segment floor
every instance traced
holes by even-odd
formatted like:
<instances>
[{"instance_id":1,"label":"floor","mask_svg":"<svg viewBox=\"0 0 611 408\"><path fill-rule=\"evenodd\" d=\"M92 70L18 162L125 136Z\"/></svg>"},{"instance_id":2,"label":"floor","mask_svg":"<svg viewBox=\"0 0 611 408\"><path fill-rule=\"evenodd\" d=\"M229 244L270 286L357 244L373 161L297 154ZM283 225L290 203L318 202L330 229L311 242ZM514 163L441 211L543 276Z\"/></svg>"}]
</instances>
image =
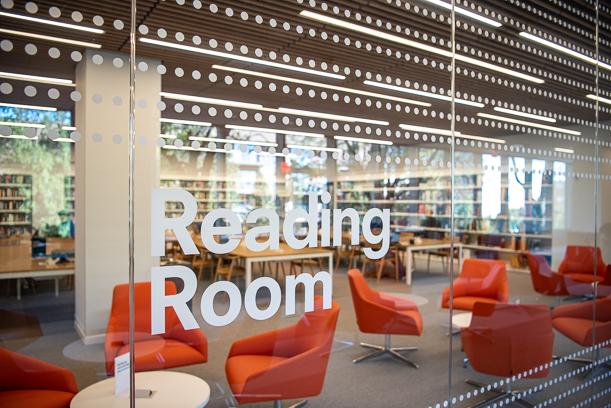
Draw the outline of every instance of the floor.
<instances>
[{"instance_id":1,"label":"floor","mask_svg":"<svg viewBox=\"0 0 611 408\"><path fill-rule=\"evenodd\" d=\"M501 378L478 373L469 366L463 367L464 354L461 350L460 335L448 336L449 312L440 308L440 295L449 282L449 276L443 273L440 262L432 260L430 273L426 273L426 259L419 257L413 278L414 283L411 287L386 277L377 286L374 279L367 279L370 286L383 292L410 293L426 298L428 303L419 307L424 323L422 336L392 336L392 346L418 346L418 350L406 354L421 367L416 369L396 359L387 356L377 357L355 365L352 360L368 352L358 342L383 344L384 336L359 333L357 326L346 273L348 268L343 264L335 273L333 279L333 297L341 307L332 352L322 393L309 399L311 407L446 407L449 401L461 408L473 405L483 399L481 395L473 396L475 388L464 381L470 379L494 386ZM5 342L4 347L70 369L75 375L80 389L105 378L103 344L84 346L73 328L74 310L74 292L62 286L59 298L54 296L53 281L36 283L37 295L25 290L21 301L17 301L14 294L5 297L6 287L1 284L0 308L35 315L40 321L44 336L33 341L27 340ZM295 323L300 316L281 316L283 306L274 318L264 321L254 321L243 310L233 324L223 327L211 327L204 322L199 312L199 298L211 281L201 281L193 303L194 313L209 342L209 359L208 363L174 369L201 377L209 383L212 391L208 407L230 407L237 406L225 377L224 364L231 345L235 340ZM527 388L542 387L542 392L528 396L527 400L535 404L543 403L547 406L576 407L594 396L591 407L608 407L611 400L611 373L603 371L595 383L583 382L578 378L582 365L571 362L562 362L552 368L547 378L515 381L512 388ZM510 302L555 304L555 299L534 293L528 273L509 272ZM554 354L562 356L580 353L582 348L556 332ZM270 407L271 403L249 404L253 407ZM217 296L218 314L225 307ZM522 406L515 402L501 406ZM297 401L286 401L283 405L288 406ZM259 298L259 302L266 303L266 298ZM494 396L489 391L483 397Z\"/></svg>"}]
</instances>

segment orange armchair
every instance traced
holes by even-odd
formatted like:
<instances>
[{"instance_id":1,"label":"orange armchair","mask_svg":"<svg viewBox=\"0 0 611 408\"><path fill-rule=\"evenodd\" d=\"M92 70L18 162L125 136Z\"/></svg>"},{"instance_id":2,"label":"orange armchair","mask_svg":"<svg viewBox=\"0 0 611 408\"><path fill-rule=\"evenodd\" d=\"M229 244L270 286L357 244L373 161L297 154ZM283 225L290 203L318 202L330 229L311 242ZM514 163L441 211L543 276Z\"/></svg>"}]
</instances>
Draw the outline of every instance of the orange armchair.
<instances>
[{"instance_id":1,"label":"orange armchair","mask_svg":"<svg viewBox=\"0 0 611 408\"><path fill-rule=\"evenodd\" d=\"M135 283L135 371L148 371L201 363L205 363L207 359L207 339L200 329L184 330L173 308L166 308L166 333L159 335L151 335L151 283L147 282ZM129 285L124 284L115 286L111 311L105 342L106 369L108 375L114 375L114 360L117 356L127 353L129 349ZM175 283L166 280L165 287L166 295L172 295L177 293Z\"/></svg>"},{"instance_id":2,"label":"orange armchair","mask_svg":"<svg viewBox=\"0 0 611 408\"><path fill-rule=\"evenodd\" d=\"M417 347L390 348L390 334L415 335L419 336L423 330L422 318L415 303L409 300L382 293L371 289L358 268L348 271L348 276L359 330L365 333L386 334L385 346L372 345L367 343L360 343L364 347L375 349L376 351L356 359L352 362L357 363L374 356L387 353L417 368L417 364L397 352L417 350Z\"/></svg>"},{"instance_id":3,"label":"orange armchair","mask_svg":"<svg viewBox=\"0 0 611 408\"><path fill-rule=\"evenodd\" d=\"M455 309L471 311L476 302L499 303L506 303L508 299L508 288L505 263L503 261L476 259L465 259L461 272L459 276L453 283L453 308ZM442 297L442 308L450 308L450 286L444 290Z\"/></svg>"},{"instance_id":4,"label":"orange armchair","mask_svg":"<svg viewBox=\"0 0 611 408\"><path fill-rule=\"evenodd\" d=\"M554 328L561 333L578 344L583 347L590 347L594 344L598 345L596 360L601 360L602 354L602 347L611 347L610 340L611 342L611 296L602 299L561 306L555 308L552 314L552 323ZM577 358L572 358L569 360L582 363L592 364L592 360ZM595 369L603 366L607 368L611 368L611 364L606 363L595 366ZM594 370L590 370L584 374L584 378L592 374ZM594 302L596 302L596 313L594 317Z\"/></svg>"},{"instance_id":5,"label":"orange armchair","mask_svg":"<svg viewBox=\"0 0 611 408\"><path fill-rule=\"evenodd\" d=\"M551 268L544 256L527 253L527 258L534 290L539 293L546 295L559 296L591 295L593 292L592 285L588 283L573 280L571 277L554 272Z\"/></svg>"},{"instance_id":6,"label":"orange armchair","mask_svg":"<svg viewBox=\"0 0 611 408\"><path fill-rule=\"evenodd\" d=\"M469 327L461 329L461 339L463 348L472 366L475 371L497 376L510 377L520 374L524 377L535 378L542 378L548 375L552 356L554 337L549 306L541 304L496 304L476 302L473 308L473 316ZM515 396L517 402L529 407L534 406L518 397L520 391L512 389L509 381L506 389L493 388L491 391L497 394L492 398L483 402L476 406L484 405L508 397ZM468 383L479 388L487 386L478 382L467 380ZM530 370L541 366L545 367L543 370Z\"/></svg>"},{"instance_id":7,"label":"orange armchair","mask_svg":"<svg viewBox=\"0 0 611 408\"><path fill-rule=\"evenodd\" d=\"M267 401L275 401L275 407L280 407L280 400L309 397L319 395L322 390L339 312L339 305L333 301L331 309L322 310L322 297L316 296L314 311L305 313L297 324L269 332L239 340L233 343L225 366L228 382L236 399L240 404Z\"/></svg>"},{"instance_id":8,"label":"orange armchair","mask_svg":"<svg viewBox=\"0 0 611 408\"><path fill-rule=\"evenodd\" d=\"M567 276L576 281L590 283L595 281L600 282L603 280L606 272L606 266L602 258L601 249L597 247L595 256L594 251L595 247L589 246L567 246L565 256L558 269L558 273ZM596 255L596 267L594 259ZM595 275L596 268L596 276Z\"/></svg>"},{"instance_id":9,"label":"orange armchair","mask_svg":"<svg viewBox=\"0 0 611 408\"><path fill-rule=\"evenodd\" d=\"M74 375L69 370L29 357L0 348L0 396L0 407L7 408L38 407L43 408L68 408L71 401L78 391Z\"/></svg>"}]
</instances>

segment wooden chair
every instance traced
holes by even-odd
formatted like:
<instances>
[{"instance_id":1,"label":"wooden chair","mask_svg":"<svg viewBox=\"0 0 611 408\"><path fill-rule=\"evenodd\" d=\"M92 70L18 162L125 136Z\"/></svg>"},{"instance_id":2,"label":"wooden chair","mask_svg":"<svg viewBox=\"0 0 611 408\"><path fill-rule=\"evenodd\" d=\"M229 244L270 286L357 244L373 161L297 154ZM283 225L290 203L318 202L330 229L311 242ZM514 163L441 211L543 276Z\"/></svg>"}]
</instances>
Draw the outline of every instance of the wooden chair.
<instances>
[{"instance_id":1,"label":"wooden chair","mask_svg":"<svg viewBox=\"0 0 611 408\"><path fill-rule=\"evenodd\" d=\"M348 258L348 267L350 270L353 266L354 257L361 255L360 246L351 244L351 238L350 233L346 233L342 235L342 245L337 248L336 252L337 262L336 260L335 270L337 270L339 266L340 262L342 258Z\"/></svg>"},{"instance_id":2,"label":"wooden chair","mask_svg":"<svg viewBox=\"0 0 611 408\"><path fill-rule=\"evenodd\" d=\"M447 271L447 264L443 259L449 259L450 255L450 248L441 248L443 249L428 251L427 268L427 273L429 273L430 267L430 259L431 255L441 257L442 267L445 274ZM447 236L443 238L443 243L451 243L451 236ZM451 260L458 259L458 253L457 249L454 249L454 255ZM454 237L454 243L459 243L459 237Z\"/></svg>"},{"instance_id":3,"label":"wooden chair","mask_svg":"<svg viewBox=\"0 0 611 408\"><path fill-rule=\"evenodd\" d=\"M200 253L192 262L193 269L199 268L197 281L200 282L203 271L205 267L210 267L210 276L212 279L215 265L218 263L214 258L211 252L204 247L200 245L196 244Z\"/></svg>"},{"instance_id":4,"label":"wooden chair","mask_svg":"<svg viewBox=\"0 0 611 408\"><path fill-rule=\"evenodd\" d=\"M308 258L309 259L302 259L292 260L290 265L290 269L289 273L292 274L299 266L300 272L298 273L303 273L304 269L304 266L309 266L311 274L315 274L314 266L318 266L319 270L323 270L322 258L316 258L312 259Z\"/></svg>"},{"instance_id":5,"label":"wooden chair","mask_svg":"<svg viewBox=\"0 0 611 408\"><path fill-rule=\"evenodd\" d=\"M229 281L235 275L237 283L239 286L239 277L245 275L245 268L237 265L239 257L234 255L222 255L218 257L217 269L215 273L213 281L216 282L219 276L225 277L225 279Z\"/></svg>"},{"instance_id":6,"label":"wooden chair","mask_svg":"<svg viewBox=\"0 0 611 408\"><path fill-rule=\"evenodd\" d=\"M406 242L415 237L415 234L411 232L401 232L400 235L399 242ZM416 266L415 251L411 251L412 257L412 266L415 270ZM404 249L402 252L406 252ZM401 261L404 262L404 260Z\"/></svg>"},{"instance_id":7,"label":"wooden chair","mask_svg":"<svg viewBox=\"0 0 611 408\"><path fill-rule=\"evenodd\" d=\"M395 276L397 283L399 280L399 263L398 248L394 246L390 246L389 250L385 256L379 259L375 260L368 258L367 255L364 255L363 267L362 272L363 276L366 272L366 267L368 263L373 263L377 269L376 273L377 279L377 284L379 284L380 278L385 265L390 262L394 264L395 268ZM368 246L373 249L379 250L380 245L375 246Z\"/></svg>"}]
</instances>

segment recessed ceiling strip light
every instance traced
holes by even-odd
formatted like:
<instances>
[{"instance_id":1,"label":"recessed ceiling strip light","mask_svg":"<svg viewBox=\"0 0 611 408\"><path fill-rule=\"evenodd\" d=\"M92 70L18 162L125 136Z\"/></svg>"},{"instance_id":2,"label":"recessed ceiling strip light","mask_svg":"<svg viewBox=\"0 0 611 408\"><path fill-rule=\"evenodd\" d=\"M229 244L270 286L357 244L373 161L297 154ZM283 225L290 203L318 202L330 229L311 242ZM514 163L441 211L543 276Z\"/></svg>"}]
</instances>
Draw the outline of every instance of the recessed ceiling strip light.
<instances>
[{"instance_id":1,"label":"recessed ceiling strip light","mask_svg":"<svg viewBox=\"0 0 611 408\"><path fill-rule=\"evenodd\" d=\"M451 130L440 129L427 127L417 126L413 125L401 124L398 126L405 130L417 132L428 133L432 133L440 135L451 136L452 134ZM456 137L462 134L459 132L454 132Z\"/></svg>"},{"instance_id":2,"label":"recessed ceiling strip light","mask_svg":"<svg viewBox=\"0 0 611 408\"><path fill-rule=\"evenodd\" d=\"M504 144L506 143L506 141L501 139L491 138L479 136L469 135L460 134L459 137L462 138L475 140L488 142Z\"/></svg>"},{"instance_id":3,"label":"recessed ceiling strip light","mask_svg":"<svg viewBox=\"0 0 611 408\"><path fill-rule=\"evenodd\" d=\"M17 139L34 140L38 140L38 137L34 137L30 138L23 135L10 135L8 136L0 135L0 137L4 138Z\"/></svg>"},{"instance_id":4,"label":"recessed ceiling strip light","mask_svg":"<svg viewBox=\"0 0 611 408\"><path fill-rule=\"evenodd\" d=\"M7 126L21 127L32 128L45 128L45 124L35 124L16 122L0 122L0 125Z\"/></svg>"},{"instance_id":5,"label":"recessed ceiling strip light","mask_svg":"<svg viewBox=\"0 0 611 408\"><path fill-rule=\"evenodd\" d=\"M303 80L293 78L253 71L218 65L213 65L212 68L233 72L276 80L322 88L344 92L354 94L395 101L404 103L430 107L430 103L423 102L376 93L326 84Z\"/></svg>"},{"instance_id":6,"label":"recessed ceiling strip light","mask_svg":"<svg viewBox=\"0 0 611 408\"><path fill-rule=\"evenodd\" d=\"M55 138L57 139L53 139L53 141L60 142L67 142L74 143L75 141L73 139L69 138Z\"/></svg>"},{"instance_id":7,"label":"recessed ceiling strip light","mask_svg":"<svg viewBox=\"0 0 611 408\"><path fill-rule=\"evenodd\" d=\"M76 131L76 127L72 126L62 126L62 130L71 131Z\"/></svg>"},{"instance_id":8,"label":"recessed ceiling strip light","mask_svg":"<svg viewBox=\"0 0 611 408\"><path fill-rule=\"evenodd\" d=\"M595 100L599 100L597 101L602 102L607 104L611 104L611 99L603 98L599 96L598 98L596 95L590 94L586 97Z\"/></svg>"},{"instance_id":9,"label":"recessed ceiling strip light","mask_svg":"<svg viewBox=\"0 0 611 408\"><path fill-rule=\"evenodd\" d=\"M498 107L494 107L494 110L500 112L513 115L518 116L544 121L552 123L556 123L556 119L548 117L532 114L527 113L519 111Z\"/></svg>"},{"instance_id":10,"label":"recessed ceiling strip light","mask_svg":"<svg viewBox=\"0 0 611 408\"><path fill-rule=\"evenodd\" d=\"M168 138L175 139L177 138L177 135L169 134L160 134L160 137L164 138Z\"/></svg>"},{"instance_id":11,"label":"recessed ceiling strip light","mask_svg":"<svg viewBox=\"0 0 611 408\"><path fill-rule=\"evenodd\" d=\"M374 86L391 90L408 93L441 100L447 101L451 101L451 97L412 89L403 87L396 86L388 84L382 83L367 80L363 82L366 85ZM456 103L475 107L479 108L483 108L485 105L481 103L455 98Z\"/></svg>"},{"instance_id":12,"label":"recessed ceiling strip light","mask_svg":"<svg viewBox=\"0 0 611 408\"><path fill-rule=\"evenodd\" d=\"M362 118L331 114L319 112L315 112L295 109L285 108L280 107L277 111L290 114L301 115L312 117L322 118L352 122L366 123L371 124L384 126L388 126L390 122Z\"/></svg>"},{"instance_id":13,"label":"recessed ceiling strip light","mask_svg":"<svg viewBox=\"0 0 611 408\"><path fill-rule=\"evenodd\" d=\"M76 30L89 32L99 34L103 34L104 30L77 25L72 24L64 23L57 21L47 20L33 17L5 12L0 12L0 16L19 19L28 21L67 28Z\"/></svg>"},{"instance_id":14,"label":"recessed ceiling strip light","mask_svg":"<svg viewBox=\"0 0 611 408\"><path fill-rule=\"evenodd\" d=\"M574 150L565 148L559 148L557 147L553 149L556 150L554 151L565 153L573 154L574 152Z\"/></svg>"},{"instance_id":15,"label":"recessed ceiling strip light","mask_svg":"<svg viewBox=\"0 0 611 408\"><path fill-rule=\"evenodd\" d=\"M0 78L12 79L17 80L34 82L51 84L75 87L76 85L72 83L72 80L63 79L46 77L21 74L4 72L0 72Z\"/></svg>"},{"instance_id":16,"label":"recessed ceiling strip light","mask_svg":"<svg viewBox=\"0 0 611 408\"><path fill-rule=\"evenodd\" d=\"M405 45L449 58L453 57L450 51L414 41L392 34L351 23L331 17L305 10L299 13L305 17L322 22L344 28ZM544 83L545 81L541 79L499 66L482 61L463 55L456 54L455 59L460 61L526 80L537 83Z\"/></svg>"},{"instance_id":17,"label":"recessed ceiling strip light","mask_svg":"<svg viewBox=\"0 0 611 408\"><path fill-rule=\"evenodd\" d=\"M385 145L393 145L393 141L386 141L374 139L362 138L335 135L333 139L345 141L350 141L362 143L376 144Z\"/></svg>"},{"instance_id":18,"label":"recessed ceiling strip light","mask_svg":"<svg viewBox=\"0 0 611 408\"><path fill-rule=\"evenodd\" d=\"M181 150L195 151L202 152L206 152L221 153L228 154L236 152L232 150L228 151L223 149L217 149L213 150L208 148L200 148L196 149L192 147L185 146L181 147L179 147L172 145L164 145L163 147L164 149Z\"/></svg>"},{"instance_id":19,"label":"recessed ceiling strip light","mask_svg":"<svg viewBox=\"0 0 611 408\"><path fill-rule=\"evenodd\" d=\"M529 33L525 32L520 32L520 36L522 36L533 41L559 51L577 58L592 64L597 65L608 70L611 70L611 65L598 61L594 58L589 57L581 53L572 50L568 48L564 47L552 42L533 35Z\"/></svg>"},{"instance_id":20,"label":"recessed ceiling strip light","mask_svg":"<svg viewBox=\"0 0 611 408\"><path fill-rule=\"evenodd\" d=\"M574 135L581 135L581 132L569 130L564 128L554 127L537 123L519 120L516 119L482 113L478 113L477 115L484 118L518 124L548 130L563 133Z\"/></svg>"},{"instance_id":21,"label":"recessed ceiling strip light","mask_svg":"<svg viewBox=\"0 0 611 408\"><path fill-rule=\"evenodd\" d=\"M215 51L189 46L162 41L145 38L141 38L140 41L149 44L157 45L191 52L236 60L255 64L264 65L276 68L290 70L308 74L322 76L341 80L345 79L345 76L300 67L263 60L237 55Z\"/></svg>"},{"instance_id":22,"label":"recessed ceiling strip light","mask_svg":"<svg viewBox=\"0 0 611 408\"><path fill-rule=\"evenodd\" d=\"M326 151L335 152L342 152L343 150L338 148L320 147L314 146L294 145L291 144L287 145L288 148L306 150Z\"/></svg>"},{"instance_id":23,"label":"recessed ceiling strip light","mask_svg":"<svg viewBox=\"0 0 611 408\"><path fill-rule=\"evenodd\" d=\"M225 125L225 128L229 129L238 130L251 131L271 133L284 134L289 135L304 136L318 138L325 138L324 134L295 131L278 129L263 128L246 126L234 125Z\"/></svg>"},{"instance_id":24,"label":"recessed ceiling strip light","mask_svg":"<svg viewBox=\"0 0 611 408\"><path fill-rule=\"evenodd\" d=\"M50 36L31 33L0 28L0 33L27 37L56 42L70 44L84 47L100 49L101 48L101 44L97 44L79 41L68 39Z\"/></svg>"},{"instance_id":25,"label":"recessed ceiling strip light","mask_svg":"<svg viewBox=\"0 0 611 408\"><path fill-rule=\"evenodd\" d=\"M487 18L480 15L459 7L455 7L455 13L460 14L479 21L492 26L501 28L502 24L496 21ZM450 10L452 9L452 5L448 3L437 0L424 0L430 3L434 4L440 7Z\"/></svg>"},{"instance_id":26,"label":"recessed ceiling strip light","mask_svg":"<svg viewBox=\"0 0 611 408\"><path fill-rule=\"evenodd\" d=\"M212 124L208 122L193 121L187 120L170 119L166 118L160 118L160 122L178 124L192 125L203 126L212 126Z\"/></svg>"},{"instance_id":27,"label":"recessed ceiling strip light","mask_svg":"<svg viewBox=\"0 0 611 408\"><path fill-rule=\"evenodd\" d=\"M216 104L226 106L238 107L254 109L262 108L262 105L243 102L200 97L173 93L161 92L160 96L170 99L196 102L208 104Z\"/></svg>"},{"instance_id":28,"label":"recessed ceiling strip light","mask_svg":"<svg viewBox=\"0 0 611 408\"><path fill-rule=\"evenodd\" d=\"M255 145L273 147L277 147L278 145L277 143L269 142L262 142L245 140L229 139L211 138L196 136L190 136L188 140L193 140L211 142L220 142L236 144Z\"/></svg>"},{"instance_id":29,"label":"recessed ceiling strip light","mask_svg":"<svg viewBox=\"0 0 611 408\"><path fill-rule=\"evenodd\" d=\"M16 104L4 103L0 103L0 106L4 107L8 107L24 109L38 110L45 111L57 111L57 108L29 105Z\"/></svg>"}]
</instances>

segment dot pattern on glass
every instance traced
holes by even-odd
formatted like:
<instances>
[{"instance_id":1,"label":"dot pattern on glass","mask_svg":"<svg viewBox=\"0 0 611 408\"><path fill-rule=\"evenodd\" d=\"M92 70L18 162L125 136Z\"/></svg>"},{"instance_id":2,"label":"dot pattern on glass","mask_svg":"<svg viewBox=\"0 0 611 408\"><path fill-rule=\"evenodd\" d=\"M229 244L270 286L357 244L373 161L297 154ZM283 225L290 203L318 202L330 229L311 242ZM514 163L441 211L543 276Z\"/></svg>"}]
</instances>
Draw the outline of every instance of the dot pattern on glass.
<instances>
[{"instance_id":1,"label":"dot pattern on glass","mask_svg":"<svg viewBox=\"0 0 611 408\"><path fill-rule=\"evenodd\" d=\"M1 84L0 85L0 92L3 94L10 94L13 90L13 88L11 84L5 82Z\"/></svg>"},{"instance_id":2,"label":"dot pattern on glass","mask_svg":"<svg viewBox=\"0 0 611 408\"><path fill-rule=\"evenodd\" d=\"M37 91L37 89L33 86L29 85L24 88L24 92L26 96L30 97L34 97L36 95Z\"/></svg>"},{"instance_id":3,"label":"dot pattern on glass","mask_svg":"<svg viewBox=\"0 0 611 408\"><path fill-rule=\"evenodd\" d=\"M6 52L10 52L13 48L13 43L9 40L5 40L7 39L0 41L0 49L1 49Z\"/></svg>"},{"instance_id":4,"label":"dot pattern on glass","mask_svg":"<svg viewBox=\"0 0 611 408\"><path fill-rule=\"evenodd\" d=\"M102 140L102 135L98 133L94 133L92 136L92 141L95 143L100 143Z\"/></svg>"}]
</instances>

